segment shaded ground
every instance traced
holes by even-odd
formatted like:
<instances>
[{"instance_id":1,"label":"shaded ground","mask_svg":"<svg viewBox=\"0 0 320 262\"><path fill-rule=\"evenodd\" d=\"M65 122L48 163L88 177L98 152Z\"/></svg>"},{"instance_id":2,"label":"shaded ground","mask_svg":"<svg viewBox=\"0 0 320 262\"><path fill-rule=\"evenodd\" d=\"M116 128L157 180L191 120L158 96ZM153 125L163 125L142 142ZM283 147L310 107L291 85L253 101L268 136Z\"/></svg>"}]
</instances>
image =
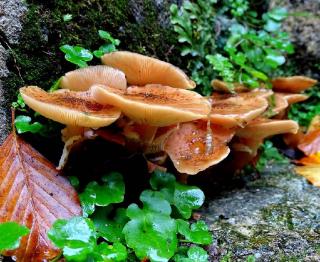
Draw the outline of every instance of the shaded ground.
<instances>
[{"instance_id":1,"label":"shaded ground","mask_svg":"<svg viewBox=\"0 0 320 262\"><path fill-rule=\"evenodd\" d=\"M234 261L246 261L247 256L254 255L257 261L320 261L320 189L307 183L305 179L295 174L286 166L274 166L268 168L261 178L252 182L248 182L244 188L223 192L215 198L207 200L207 206L201 211L212 230L215 240L215 245L211 249L212 261L220 261L219 259L230 257Z\"/></svg>"}]
</instances>

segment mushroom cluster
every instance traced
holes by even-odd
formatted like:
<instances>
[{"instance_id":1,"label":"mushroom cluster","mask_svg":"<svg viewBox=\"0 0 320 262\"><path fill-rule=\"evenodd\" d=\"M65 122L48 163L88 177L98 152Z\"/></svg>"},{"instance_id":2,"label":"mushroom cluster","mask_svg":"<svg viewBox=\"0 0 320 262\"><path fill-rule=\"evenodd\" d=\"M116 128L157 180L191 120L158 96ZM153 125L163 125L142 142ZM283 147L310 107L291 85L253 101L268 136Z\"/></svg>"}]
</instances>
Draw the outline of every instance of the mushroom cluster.
<instances>
[{"instance_id":1,"label":"mushroom cluster","mask_svg":"<svg viewBox=\"0 0 320 262\"><path fill-rule=\"evenodd\" d=\"M30 86L21 88L20 92L26 104L31 108L46 117L67 125L62 131L62 139L66 144L60 161L59 168L63 167L66 162L68 154L74 145L86 139L100 136L112 142L141 150L151 162L161 165L168 156L178 171L183 174L194 175L224 160L232 152L236 168L240 168L256 156L259 147L265 138L278 134L298 132L297 122L285 119L288 106L293 103L303 101L308 98L300 92L314 85L314 80L301 76L273 79L273 90L264 88L250 90L239 84L235 84L234 92L230 93L227 83L217 80L212 81L214 92L210 97L204 97L192 90L196 85L182 70L168 63L139 54L123 51L118 51L103 55L102 60L103 65L91 66L69 72L62 77L60 84L61 90L49 93L38 87ZM119 132L115 133L114 125Z\"/></svg>"}]
</instances>

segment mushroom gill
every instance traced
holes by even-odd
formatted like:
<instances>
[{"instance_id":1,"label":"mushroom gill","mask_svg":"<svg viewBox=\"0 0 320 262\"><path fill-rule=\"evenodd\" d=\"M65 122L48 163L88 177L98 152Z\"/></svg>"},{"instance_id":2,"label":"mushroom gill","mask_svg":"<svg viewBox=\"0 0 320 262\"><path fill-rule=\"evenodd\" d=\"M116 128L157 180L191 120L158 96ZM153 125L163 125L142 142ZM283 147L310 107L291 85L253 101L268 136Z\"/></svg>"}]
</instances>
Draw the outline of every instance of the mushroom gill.
<instances>
[{"instance_id":1,"label":"mushroom gill","mask_svg":"<svg viewBox=\"0 0 320 262\"><path fill-rule=\"evenodd\" d=\"M103 104L109 104L121 109L124 115L125 115L136 122L142 124L147 124L153 126L165 126L182 122L192 121L198 119L206 118L210 111L210 103L203 97L195 92L182 89L173 88L168 86L154 85L147 85L143 87L132 86L127 88L126 90L121 90L109 87L98 85L94 85L91 89L92 95L96 102Z\"/></svg>"},{"instance_id":2,"label":"mushroom gill","mask_svg":"<svg viewBox=\"0 0 320 262\"><path fill-rule=\"evenodd\" d=\"M60 90L55 92L49 93L36 86L28 86L20 89L20 92L25 102L28 106L42 115L48 118L66 125L78 126L96 128L109 125L118 119L121 113L119 109L109 105L102 105L95 102L91 97L89 92L75 92L68 90Z\"/></svg>"},{"instance_id":3,"label":"mushroom gill","mask_svg":"<svg viewBox=\"0 0 320 262\"><path fill-rule=\"evenodd\" d=\"M315 85L317 82L316 80L303 76L292 76L290 77L279 77L272 80L273 90L281 92L294 93L299 93Z\"/></svg>"},{"instance_id":4,"label":"mushroom gill","mask_svg":"<svg viewBox=\"0 0 320 262\"><path fill-rule=\"evenodd\" d=\"M265 97L272 95L272 92L268 92L263 90L264 91L250 92L240 93L235 95L229 94L213 94L210 99L212 107L210 117L211 122L220 125L227 127L242 126L246 125L250 121L263 113L268 107L268 103Z\"/></svg>"},{"instance_id":5,"label":"mushroom gill","mask_svg":"<svg viewBox=\"0 0 320 262\"><path fill-rule=\"evenodd\" d=\"M180 128L170 135L165 144L164 149L171 159L175 167L180 173L184 173L190 175L194 175L220 162L228 156L230 150L226 143L230 141L234 134L234 130L215 125L211 125L212 133L212 139L209 143L211 143L211 148L208 152L208 143L207 121L195 121L191 122L180 124Z\"/></svg>"},{"instance_id":6,"label":"mushroom gill","mask_svg":"<svg viewBox=\"0 0 320 262\"><path fill-rule=\"evenodd\" d=\"M125 74L119 70L103 65L98 65L96 66L90 66L83 68L78 69L67 73L62 77L60 84L61 88L68 89L75 91L87 91L92 85L96 84L100 84L109 86L115 88L126 89L127 85Z\"/></svg>"},{"instance_id":7,"label":"mushroom gill","mask_svg":"<svg viewBox=\"0 0 320 262\"><path fill-rule=\"evenodd\" d=\"M111 67L119 69L124 72L127 78L129 84L134 85L143 86L149 84L160 84L177 88L187 89L191 89L195 88L196 84L191 80L187 76L182 70L166 62L153 58L139 54L125 51L119 51L106 54L102 57L102 63Z\"/></svg>"}]
</instances>

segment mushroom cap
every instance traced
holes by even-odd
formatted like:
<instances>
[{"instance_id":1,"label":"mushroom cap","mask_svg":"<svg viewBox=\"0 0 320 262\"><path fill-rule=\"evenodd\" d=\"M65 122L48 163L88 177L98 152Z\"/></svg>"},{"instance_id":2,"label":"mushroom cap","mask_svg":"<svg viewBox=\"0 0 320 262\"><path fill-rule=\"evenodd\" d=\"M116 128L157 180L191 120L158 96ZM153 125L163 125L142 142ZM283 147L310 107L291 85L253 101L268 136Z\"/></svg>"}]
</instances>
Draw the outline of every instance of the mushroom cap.
<instances>
[{"instance_id":1,"label":"mushroom cap","mask_svg":"<svg viewBox=\"0 0 320 262\"><path fill-rule=\"evenodd\" d=\"M83 68L78 69L67 73L62 77L60 84L61 88L68 89L75 91L87 91L92 85L96 84L100 84L109 86L115 88L126 89L127 85L125 74L119 70L114 68L103 65L99 65L95 66L90 66Z\"/></svg>"},{"instance_id":2,"label":"mushroom cap","mask_svg":"<svg viewBox=\"0 0 320 262\"><path fill-rule=\"evenodd\" d=\"M217 79L215 79L211 81L211 85L214 89L215 91L223 93L230 93L235 92L239 93L241 92L245 92L249 91L249 89L243 85L242 85L239 83L235 83L233 84L233 88L230 88L227 83Z\"/></svg>"},{"instance_id":3,"label":"mushroom cap","mask_svg":"<svg viewBox=\"0 0 320 262\"><path fill-rule=\"evenodd\" d=\"M177 88L187 89L191 89L195 88L196 84L191 80L187 76L182 70L166 62L153 58L139 54L125 51L117 51L110 53L106 54L101 58L103 64L119 69L124 72L127 78L129 84L134 85L143 86L149 84L160 84L169 86Z\"/></svg>"},{"instance_id":4,"label":"mushroom cap","mask_svg":"<svg viewBox=\"0 0 320 262\"><path fill-rule=\"evenodd\" d=\"M119 109L109 105L105 106L97 103L93 100L88 92L75 92L68 90L61 90L51 93L49 93L36 86L21 87L20 92L25 102L28 106L42 115L48 118L63 124L77 126L96 128L109 125L118 119L121 113Z\"/></svg>"},{"instance_id":5,"label":"mushroom cap","mask_svg":"<svg viewBox=\"0 0 320 262\"><path fill-rule=\"evenodd\" d=\"M211 109L210 118L211 122L216 124L226 126L224 127L244 126L248 122L260 115L266 110L268 106L268 102L264 97L273 93L267 92L262 91L260 92L254 92L240 93L236 95L224 94L215 94L211 96Z\"/></svg>"},{"instance_id":6,"label":"mushroom cap","mask_svg":"<svg viewBox=\"0 0 320 262\"><path fill-rule=\"evenodd\" d=\"M294 133L294 134L298 132L299 126L295 121L289 120L279 120L271 119L259 118L254 120L245 127L246 128L239 129L235 132L238 137L247 138L264 138L275 135L279 134L290 133Z\"/></svg>"},{"instance_id":7,"label":"mushroom cap","mask_svg":"<svg viewBox=\"0 0 320 262\"><path fill-rule=\"evenodd\" d=\"M304 94L287 93L282 93L278 92L274 94L277 96L280 96L287 100L288 104L289 105L300 102L307 100L310 97Z\"/></svg>"},{"instance_id":8,"label":"mushroom cap","mask_svg":"<svg viewBox=\"0 0 320 262\"><path fill-rule=\"evenodd\" d=\"M317 82L316 80L303 76L293 76L289 77L282 77L276 78L272 80L273 90L281 92L295 93L299 93L315 85Z\"/></svg>"},{"instance_id":9,"label":"mushroom cap","mask_svg":"<svg viewBox=\"0 0 320 262\"><path fill-rule=\"evenodd\" d=\"M272 112L275 112L273 113L278 114L287 108L289 105L287 101L287 99L284 99L286 98L276 93L274 95L274 103L275 101L274 107L271 107Z\"/></svg>"},{"instance_id":10,"label":"mushroom cap","mask_svg":"<svg viewBox=\"0 0 320 262\"><path fill-rule=\"evenodd\" d=\"M202 96L195 92L182 89L173 88L168 86L154 85L149 85L142 87L132 86L124 90L98 85L96 85L91 88L92 97L100 104L109 104L121 109L122 113L138 123L142 123L154 126L165 126L181 122L185 122L203 118L206 118L210 111L210 103Z\"/></svg>"},{"instance_id":11,"label":"mushroom cap","mask_svg":"<svg viewBox=\"0 0 320 262\"><path fill-rule=\"evenodd\" d=\"M215 125L211 125L212 131L212 140L209 143L208 139L207 121L192 121L194 122L182 123L179 129L172 134L167 140L164 149L168 154L177 170L181 173L192 175L194 175L220 162L228 156L230 150L226 143L229 142L234 134L234 130ZM211 148L208 152L208 142Z\"/></svg>"}]
</instances>

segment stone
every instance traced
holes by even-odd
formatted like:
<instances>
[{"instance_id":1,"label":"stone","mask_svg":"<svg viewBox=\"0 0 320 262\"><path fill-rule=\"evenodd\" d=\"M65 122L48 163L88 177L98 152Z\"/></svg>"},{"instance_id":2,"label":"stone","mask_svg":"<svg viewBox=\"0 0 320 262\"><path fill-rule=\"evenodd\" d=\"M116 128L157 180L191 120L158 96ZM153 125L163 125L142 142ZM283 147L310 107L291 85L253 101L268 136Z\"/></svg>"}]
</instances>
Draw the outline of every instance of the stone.
<instances>
[{"instance_id":1,"label":"stone","mask_svg":"<svg viewBox=\"0 0 320 262\"><path fill-rule=\"evenodd\" d=\"M233 261L244 261L247 256L254 255L257 261L319 261L320 255L320 189L307 183L305 179L295 174L293 170L289 171L287 166L271 166L262 174L260 179L247 183L244 188L224 192L207 202L207 207L202 210L202 214L210 226L215 242L210 261L220 261L223 257L230 256Z\"/></svg>"},{"instance_id":2,"label":"stone","mask_svg":"<svg viewBox=\"0 0 320 262\"><path fill-rule=\"evenodd\" d=\"M17 43L18 43L19 35L22 29L22 19L27 10L27 8L23 0L6 0L4 1L0 1L0 31L4 33L7 39L7 40L10 44Z\"/></svg>"}]
</instances>

